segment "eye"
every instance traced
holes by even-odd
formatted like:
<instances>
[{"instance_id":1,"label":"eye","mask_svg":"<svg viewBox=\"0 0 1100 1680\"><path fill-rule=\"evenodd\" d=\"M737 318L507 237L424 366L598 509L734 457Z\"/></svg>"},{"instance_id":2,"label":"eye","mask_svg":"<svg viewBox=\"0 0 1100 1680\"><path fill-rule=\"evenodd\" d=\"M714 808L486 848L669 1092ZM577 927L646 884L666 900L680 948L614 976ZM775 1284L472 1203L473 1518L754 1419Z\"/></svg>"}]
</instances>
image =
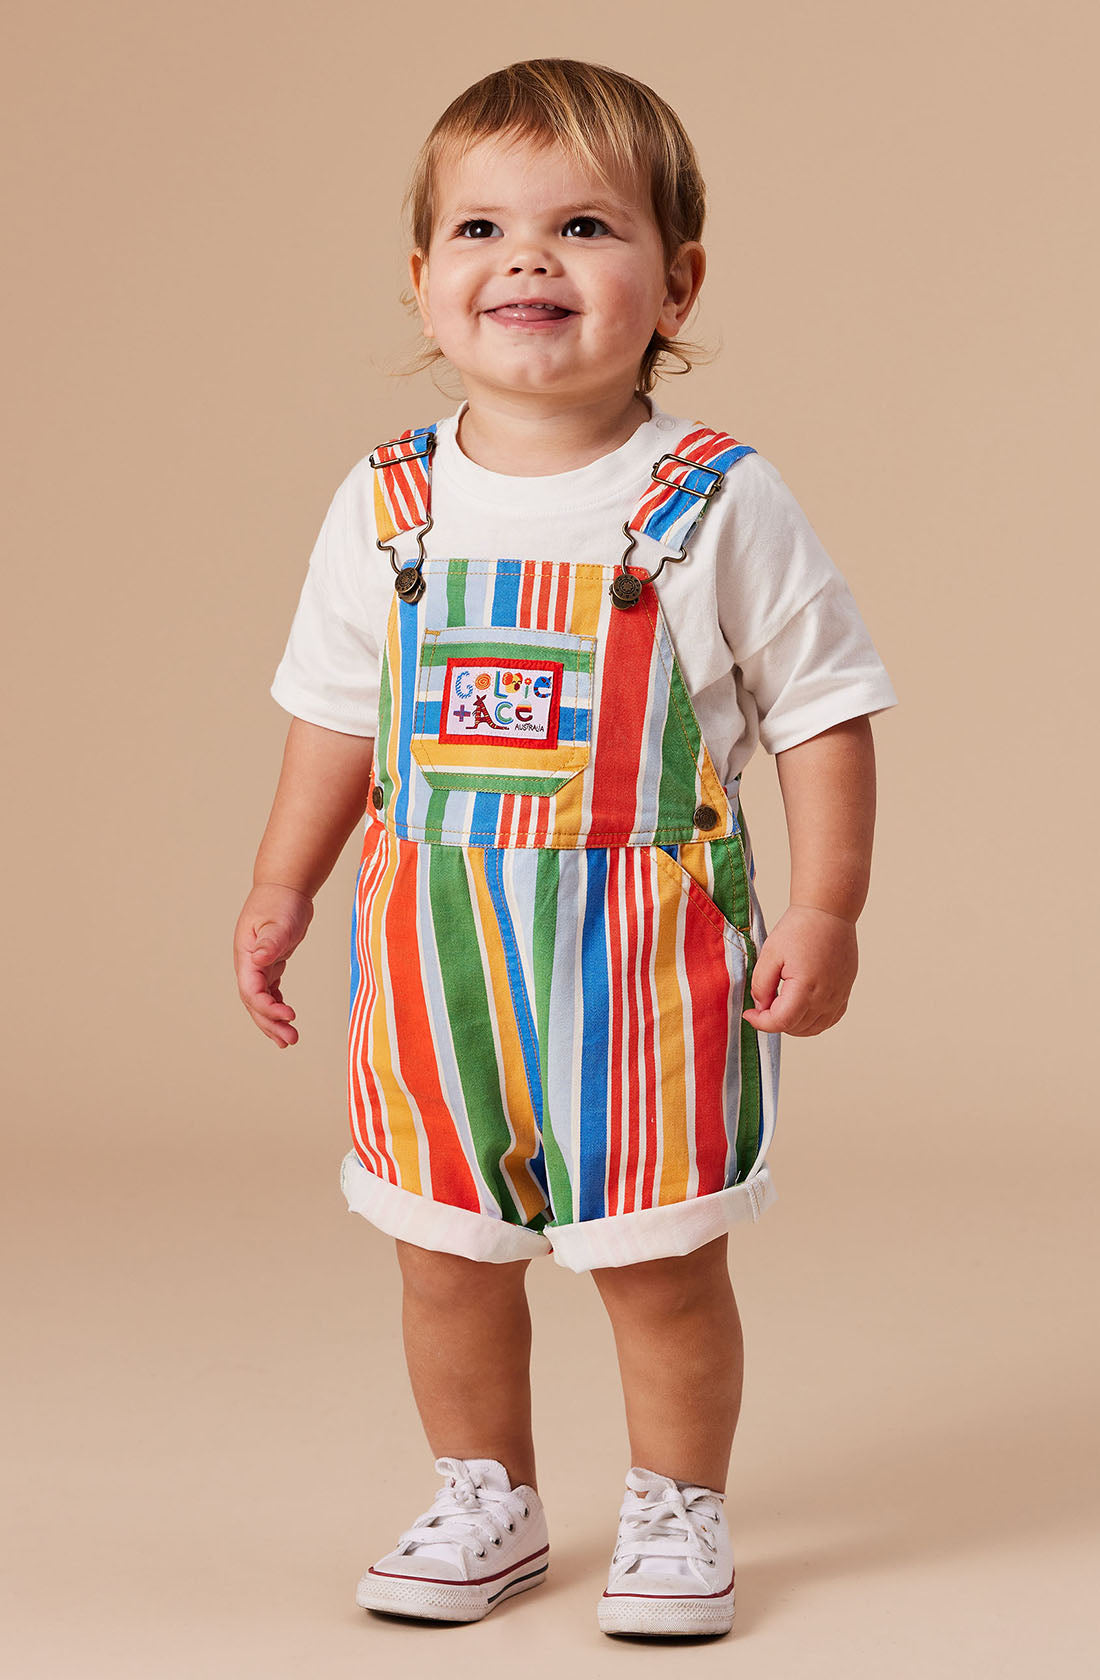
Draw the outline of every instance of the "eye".
<instances>
[{"instance_id":1,"label":"eye","mask_svg":"<svg viewBox=\"0 0 1100 1680\"><path fill-rule=\"evenodd\" d=\"M485 218L480 218L461 222L455 231L464 237L477 238L487 237L483 230L496 229L499 234L500 230L496 224Z\"/></svg>"},{"instance_id":2,"label":"eye","mask_svg":"<svg viewBox=\"0 0 1100 1680\"><path fill-rule=\"evenodd\" d=\"M579 215L570 219L563 228L563 234L568 234L570 229L583 229L579 236L583 238L591 237L590 229L594 228L601 229L606 233L611 232L605 222L593 216Z\"/></svg>"}]
</instances>

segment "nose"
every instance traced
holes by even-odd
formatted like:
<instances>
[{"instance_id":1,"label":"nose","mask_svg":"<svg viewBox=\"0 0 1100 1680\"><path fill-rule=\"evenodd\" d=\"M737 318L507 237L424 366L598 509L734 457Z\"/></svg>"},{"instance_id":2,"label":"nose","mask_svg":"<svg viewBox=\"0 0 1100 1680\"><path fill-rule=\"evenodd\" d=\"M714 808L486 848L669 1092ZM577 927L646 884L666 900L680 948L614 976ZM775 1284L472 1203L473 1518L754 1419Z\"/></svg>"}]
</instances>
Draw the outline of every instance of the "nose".
<instances>
[{"instance_id":1,"label":"nose","mask_svg":"<svg viewBox=\"0 0 1100 1680\"><path fill-rule=\"evenodd\" d=\"M507 256L507 272L512 275L528 272L534 274L547 274L561 271L560 261L540 238L521 237L516 240Z\"/></svg>"}]
</instances>

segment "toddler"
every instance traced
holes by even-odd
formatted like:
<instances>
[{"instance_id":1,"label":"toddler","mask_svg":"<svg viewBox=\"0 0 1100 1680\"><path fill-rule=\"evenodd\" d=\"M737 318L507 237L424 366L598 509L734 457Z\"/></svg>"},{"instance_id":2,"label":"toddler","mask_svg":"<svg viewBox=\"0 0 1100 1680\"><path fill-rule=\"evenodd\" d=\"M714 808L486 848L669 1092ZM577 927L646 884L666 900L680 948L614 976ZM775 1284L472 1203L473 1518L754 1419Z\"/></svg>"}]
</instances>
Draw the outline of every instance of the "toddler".
<instances>
[{"instance_id":1,"label":"toddler","mask_svg":"<svg viewBox=\"0 0 1100 1680\"><path fill-rule=\"evenodd\" d=\"M259 1028L281 1048L298 1041L281 979L349 833L364 823L351 926L348 1088L351 1140L340 1180L348 1206L397 1240L409 1379L441 1482L434 1501L362 1576L358 1604L407 1616L465 1623L545 1580L550 1547L531 1440L527 1266L538 1255L593 1277L612 1325L622 1379L631 1457L598 1625L610 1634L725 1634L733 1624L735 1563L723 1500L742 1386L742 1335L726 1257L729 1227L759 1217L775 1194L767 1158L775 1124L780 1034L818 1035L842 1017L857 970L856 923L867 893L876 794L870 715L897 702L850 592L773 464L721 428L664 411L651 393L669 358L690 367L692 347L680 338L704 279L704 186L692 146L673 110L647 86L603 66L550 58L512 65L481 80L449 105L424 144L411 181L411 297L428 343L422 363L447 358L466 392L457 411L379 444L340 483L324 518L271 694L292 715L278 789L234 938L239 995ZM738 784L758 741L775 757L791 840L790 904L766 935Z\"/></svg>"}]
</instances>

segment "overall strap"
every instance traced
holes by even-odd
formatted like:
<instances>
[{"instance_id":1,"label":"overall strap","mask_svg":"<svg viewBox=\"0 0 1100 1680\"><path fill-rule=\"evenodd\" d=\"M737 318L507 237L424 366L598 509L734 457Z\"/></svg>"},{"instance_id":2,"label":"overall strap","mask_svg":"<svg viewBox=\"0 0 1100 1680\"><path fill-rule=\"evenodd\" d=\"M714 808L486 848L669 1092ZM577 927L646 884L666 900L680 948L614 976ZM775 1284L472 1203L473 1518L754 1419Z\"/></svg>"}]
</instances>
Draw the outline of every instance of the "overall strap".
<instances>
[{"instance_id":1,"label":"overall strap","mask_svg":"<svg viewBox=\"0 0 1100 1680\"><path fill-rule=\"evenodd\" d=\"M431 425L407 430L394 439L377 446L368 457L370 466L375 470L374 507L378 547L389 553L395 576L395 588L402 599L415 602L423 592L425 585L420 570L424 557L423 538L432 525L431 506L431 459L436 443L436 421ZM415 561L399 566L392 539L410 531L418 535L418 554Z\"/></svg>"},{"instance_id":2,"label":"overall strap","mask_svg":"<svg viewBox=\"0 0 1100 1680\"><path fill-rule=\"evenodd\" d=\"M609 591L615 605L626 608L635 605L641 596L643 582L653 582L666 562L685 559L686 545L713 495L720 489L727 471L741 458L755 452L754 447L740 443L730 435L696 423L682 437L674 450L662 455L652 469L651 480L632 516L622 528L630 540ZM641 577L627 569L627 559L640 532L661 545L679 551L663 555L654 572Z\"/></svg>"}]
</instances>

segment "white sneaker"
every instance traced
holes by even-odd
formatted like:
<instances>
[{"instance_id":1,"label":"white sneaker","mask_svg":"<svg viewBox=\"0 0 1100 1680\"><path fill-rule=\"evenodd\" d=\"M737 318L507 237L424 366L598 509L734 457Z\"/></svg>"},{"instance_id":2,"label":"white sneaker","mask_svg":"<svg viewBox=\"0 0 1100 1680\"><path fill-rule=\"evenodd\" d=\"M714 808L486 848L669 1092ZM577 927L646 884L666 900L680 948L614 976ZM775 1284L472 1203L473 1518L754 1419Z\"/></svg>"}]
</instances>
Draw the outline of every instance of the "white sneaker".
<instances>
[{"instance_id":1,"label":"white sneaker","mask_svg":"<svg viewBox=\"0 0 1100 1680\"><path fill-rule=\"evenodd\" d=\"M610 1566L607 1588L598 1606L598 1622L603 1632L659 1635L728 1633L734 1620L734 1567L732 1546L721 1492L673 1479L637 1466L628 1471L616 1546Z\"/></svg>"},{"instance_id":2,"label":"white sneaker","mask_svg":"<svg viewBox=\"0 0 1100 1680\"><path fill-rule=\"evenodd\" d=\"M537 1492L526 1484L512 1490L506 1469L495 1460L442 1457L435 1461L435 1470L446 1478L432 1505L399 1538L396 1548L369 1568L358 1584L356 1602L365 1608L438 1621L470 1622L481 1618L504 1599L539 1584L548 1573L549 1549L544 1508Z\"/></svg>"}]
</instances>

